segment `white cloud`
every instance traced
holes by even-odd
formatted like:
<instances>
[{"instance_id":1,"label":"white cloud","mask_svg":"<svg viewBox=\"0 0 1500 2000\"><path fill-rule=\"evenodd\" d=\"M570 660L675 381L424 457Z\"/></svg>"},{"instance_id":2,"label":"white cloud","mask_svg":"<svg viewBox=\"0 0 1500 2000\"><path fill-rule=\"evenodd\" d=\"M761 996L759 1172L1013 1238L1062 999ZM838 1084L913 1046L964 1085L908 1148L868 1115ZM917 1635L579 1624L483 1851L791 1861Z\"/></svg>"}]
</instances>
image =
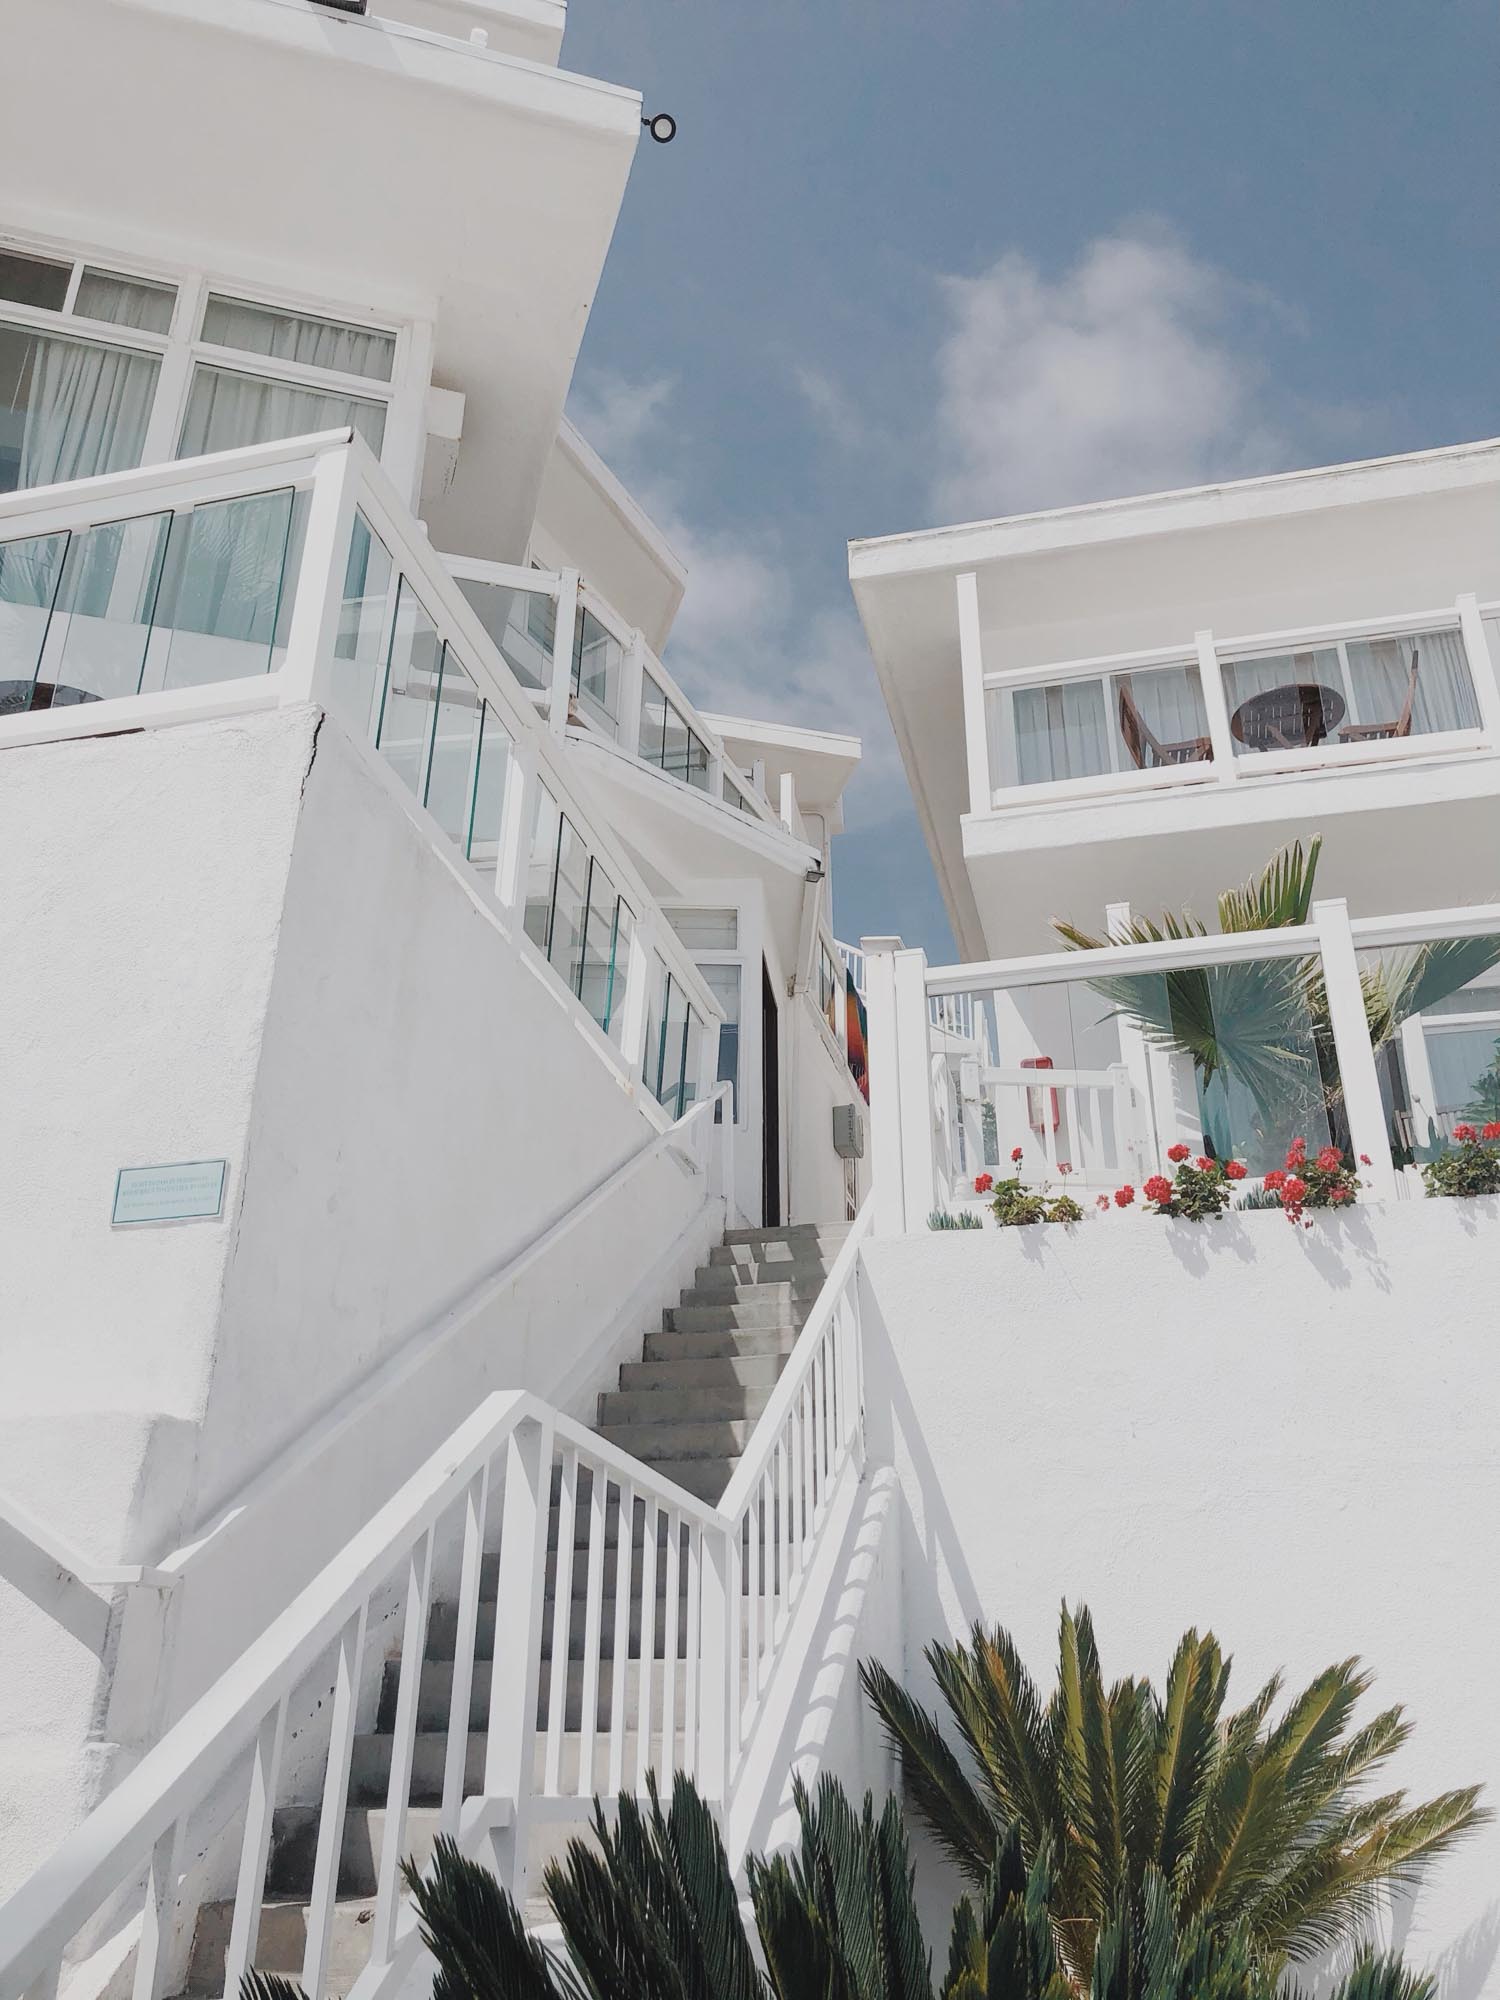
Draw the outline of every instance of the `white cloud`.
<instances>
[{"instance_id":1,"label":"white cloud","mask_svg":"<svg viewBox=\"0 0 1500 2000\"><path fill-rule=\"evenodd\" d=\"M622 476L658 424L673 394L674 382L667 376L645 381L633 381L614 372L596 372L583 384L576 386L569 400L569 416L592 447Z\"/></svg>"},{"instance_id":2,"label":"white cloud","mask_svg":"<svg viewBox=\"0 0 1500 2000\"><path fill-rule=\"evenodd\" d=\"M1010 252L980 276L941 281L950 324L938 350L937 457L932 499L942 518L990 516L1254 473L1288 462L1289 442L1267 415L1251 338L1275 303L1193 255L1161 228L1142 227L1099 238L1060 277L1048 278L1025 256Z\"/></svg>"}]
</instances>

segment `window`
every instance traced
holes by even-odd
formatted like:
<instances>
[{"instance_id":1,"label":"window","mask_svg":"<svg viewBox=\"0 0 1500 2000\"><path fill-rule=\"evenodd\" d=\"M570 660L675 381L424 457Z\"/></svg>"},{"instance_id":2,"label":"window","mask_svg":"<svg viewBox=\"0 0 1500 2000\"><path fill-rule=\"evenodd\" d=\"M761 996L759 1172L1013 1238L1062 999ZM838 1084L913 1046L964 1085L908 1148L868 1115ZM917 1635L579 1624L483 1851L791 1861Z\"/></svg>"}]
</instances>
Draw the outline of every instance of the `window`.
<instances>
[{"instance_id":1,"label":"window","mask_svg":"<svg viewBox=\"0 0 1500 2000\"><path fill-rule=\"evenodd\" d=\"M644 674L638 749L641 759L696 789L708 791L710 783L710 757L707 744L698 736L649 671Z\"/></svg>"},{"instance_id":2,"label":"window","mask_svg":"<svg viewBox=\"0 0 1500 2000\"><path fill-rule=\"evenodd\" d=\"M329 385L320 387L318 378L333 375L387 384L393 376L396 334L211 293L202 316L200 342L209 347L267 357L297 371L298 379L274 377L200 361L194 367L191 390L177 449L181 458L350 425L378 455L385 434L385 400Z\"/></svg>"},{"instance_id":3,"label":"window","mask_svg":"<svg viewBox=\"0 0 1500 2000\"><path fill-rule=\"evenodd\" d=\"M818 996L819 1006L832 1032L838 1036L838 983L833 959L826 948L820 942L818 969Z\"/></svg>"},{"instance_id":4,"label":"window","mask_svg":"<svg viewBox=\"0 0 1500 2000\"><path fill-rule=\"evenodd\" d=\"M141 461L161 364L155 355L51 334L0 320L0 493L63 482L134 467Z\"/></svg>"},{"instance_id":5,"label":"window","mask_svg":"<svg viewBox=\"0 0 1500 2000\"><path fill-rule=\"evenodd\" d=\"M666 913L670 925L688 951L732 951L738 948L738 922L737 909L670 909Z\"/></svg>"},{"instance_id":6,"label":"window","mask_svg":"<svg viewBox=\"0 0 1500 2000\"><path fill-rule=\"evenodd\" d=\"M390 331L351 325L211 293L203 315L201 338L204 342L244 352L260 354L302 367L389 383L392 377L397 337Z\"/></svg>"},{"instance_id":7,"label":"window","mask_svg":"<svg viewBox=\"0 0 1500 2000\"><path fill-rule=\"evenodd\" d=\"M591 865L578 995L604 1033L610 1033L623 997L630 933L630 914L597 857Z\"/></svg>"},{"instance_id":8,"label":"window","mask_svg":"<svg viewBox=\"0 0 1500 2000\"><path fill-rule=\"evenodd\" d=\"M176 287L162 282L143 280L89 267L81 275L73 310L79 316L165 336L170 330L177 297Z\"/></svg>"},{"instance_id":9,"label":"window","mask_svg":"<svg viewBox=\"0 0 1500 2000\"><path fill-rule=\"evenodd\" d=\"M579 604L575 626L571 686L582 707L613 736L617 727L620 673L623 656L621 644L590 611Z\"/></svg>"},{"instance_id":10,"label":"window","mask_svg":"<svg viewBox=\"0 0 1500 2000\"><path fill-rule=\"evenodd\" d=\"M1455 628L1354 639L1309 649L1225 660L1223 673L1236 756L1409 737L1478 729L1478 708L1461 632Z\"/></svg>"},{"instance_id":11,"label":"window","mask_svg":"<svg viewBox=\"0 0 1500 2000\"><path fill-rule=\"evenodd\" d=\"M722 1009L724 1016L719 1032L717 1080L730 1083L732 1090L732 1117L739 1121L739 1061L740 1003L742 975L740 965L710 962L701 964L697 968Z\"/></svg>"},{"instance_id":12,"label":"window","mask_svg":"<svg viewBox=\"0 0 1500 2000\"><path fill-rule=\"evenodd\" d=\"M1024 785L1075 780L1210 761L1212 749L1197 665L1184 664L1108 676L1066 680L1031 687L992 689L987 697L992 715L996 706L1009 713L1009 737L992 769L992 782Z\"/></svg>"}]
</instances>

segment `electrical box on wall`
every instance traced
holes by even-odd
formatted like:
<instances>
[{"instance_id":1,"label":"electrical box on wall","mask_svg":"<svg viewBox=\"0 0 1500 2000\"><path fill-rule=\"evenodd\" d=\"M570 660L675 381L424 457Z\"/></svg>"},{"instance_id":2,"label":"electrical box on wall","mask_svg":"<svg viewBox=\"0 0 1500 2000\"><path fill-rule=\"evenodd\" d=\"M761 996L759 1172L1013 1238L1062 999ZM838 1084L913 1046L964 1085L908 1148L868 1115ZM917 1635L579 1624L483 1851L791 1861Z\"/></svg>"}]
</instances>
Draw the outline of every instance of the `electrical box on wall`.
<instances>
[{"instance_id":1,"label":"electrical box on wall","mask_svg":"<svg viewBox=\"0 0 1500 2000\"><path fill-rule=\"evenodd\" d=\"M853 1102L834 1106L832 1111L833 1129L833 1147L836 1154L846 1160L858 1160L864 1157L864 1123L863 1108Z\"/></svg>"}]
</instances>

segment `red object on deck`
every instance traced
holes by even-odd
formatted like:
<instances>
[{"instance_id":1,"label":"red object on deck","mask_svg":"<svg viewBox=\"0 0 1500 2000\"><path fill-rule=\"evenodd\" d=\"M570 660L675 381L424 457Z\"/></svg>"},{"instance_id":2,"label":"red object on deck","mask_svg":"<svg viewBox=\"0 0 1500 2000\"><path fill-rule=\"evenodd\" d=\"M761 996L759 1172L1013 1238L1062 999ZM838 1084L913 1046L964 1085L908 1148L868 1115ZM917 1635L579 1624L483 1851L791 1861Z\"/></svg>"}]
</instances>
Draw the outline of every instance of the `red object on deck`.
<instances>
[{"instance_id":1,"label":"red object on deck","mask_svg":"<svg viewBox=\"0 0 1500 2000\"><path fill-rule=\"evenodd\" d=\"M1031 1128L1039 1134L1045 1129L1045 1121L1050 1115L1050 1128L1055 1134L1060 1124L1060 1108L1057 1090L1028 1089L1028 1115ZM1021 1060L1019 1066L1027 1069L1050 1070L1055 1066L1050 1055Z\"/></svg>"}]
</instances>

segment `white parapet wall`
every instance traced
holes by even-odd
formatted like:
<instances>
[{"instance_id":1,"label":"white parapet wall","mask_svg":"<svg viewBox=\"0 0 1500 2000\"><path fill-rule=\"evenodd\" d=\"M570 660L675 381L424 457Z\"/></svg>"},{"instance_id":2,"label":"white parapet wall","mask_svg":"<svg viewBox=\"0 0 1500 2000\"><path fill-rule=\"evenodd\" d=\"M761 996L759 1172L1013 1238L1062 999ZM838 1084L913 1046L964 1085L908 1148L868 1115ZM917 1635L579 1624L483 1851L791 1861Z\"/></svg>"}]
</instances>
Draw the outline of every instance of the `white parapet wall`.
<instances>
[{"instance_id":1,"label":"white parapet wall","mask_svg":"<svg viewBox=\"0 0 1500 2000\"><path fill-rule=\"evenodd\" d=\"M724 1219L702 1176L659 1143L660 1115L643 1107L551 971L515 941L393 797L386 776L316 707L6 751L0 800L7 861L3 1071L8 1157L0 1198L0 1499L98 1566L176 1562L173 1583L127 1589L103 1656L0 1578L0 1894L31 1870L136 1753L198 1694L490 1389L524 1386L589 1417L593 1392L704 1258ZM117 1168L227 1159L222 1218L120 1229L110 1221ZM497 1297L483 1294L487 1277L637 1158L584 1232Z\"/></svg>"},{"instance_id":2,"label":"white parapet wall","mask_svg":"<svg viewBox=\"0 0 1500 2000\"><path fill-rule=\"evenodd\" d=\"M1370 1706L1401 1702L1416 1726L1391 1775L1421 1796L1479 1781L1500 1809L1500 1724L1491 1689L1492 1555L1500 1540L1500 1452L1494 1419L1500 1374L1495 1298L1500 1279L1500 1200L1406 1202L1293 1228L1278 1212L1243 1213L1203 1226L1123 1211L1079 1225L879 1239L867 1245L862 1280L870 1459L894 1464L902 1481L904 1670L907 1684L937 1704L922 1647L983 1619L1009 1628L1044 1687L1053 1683L1059 1603L1087 1602L1096 1619L1106 1675L1165 1674L1176 1638L1190 1625L1213 1629L1235 1663L1231 1688L1243 1701L1278 1667L1298 1686L1327 1664L1357 1653L1378 1675ZM1444 2000L1500 1993L1500 1827L1490 1826L1436 1866L1389 1928L1412 1962L1438 1971ZM929 1892L940 1865L923 1849Z\"/></svg>"}]
</instances>

